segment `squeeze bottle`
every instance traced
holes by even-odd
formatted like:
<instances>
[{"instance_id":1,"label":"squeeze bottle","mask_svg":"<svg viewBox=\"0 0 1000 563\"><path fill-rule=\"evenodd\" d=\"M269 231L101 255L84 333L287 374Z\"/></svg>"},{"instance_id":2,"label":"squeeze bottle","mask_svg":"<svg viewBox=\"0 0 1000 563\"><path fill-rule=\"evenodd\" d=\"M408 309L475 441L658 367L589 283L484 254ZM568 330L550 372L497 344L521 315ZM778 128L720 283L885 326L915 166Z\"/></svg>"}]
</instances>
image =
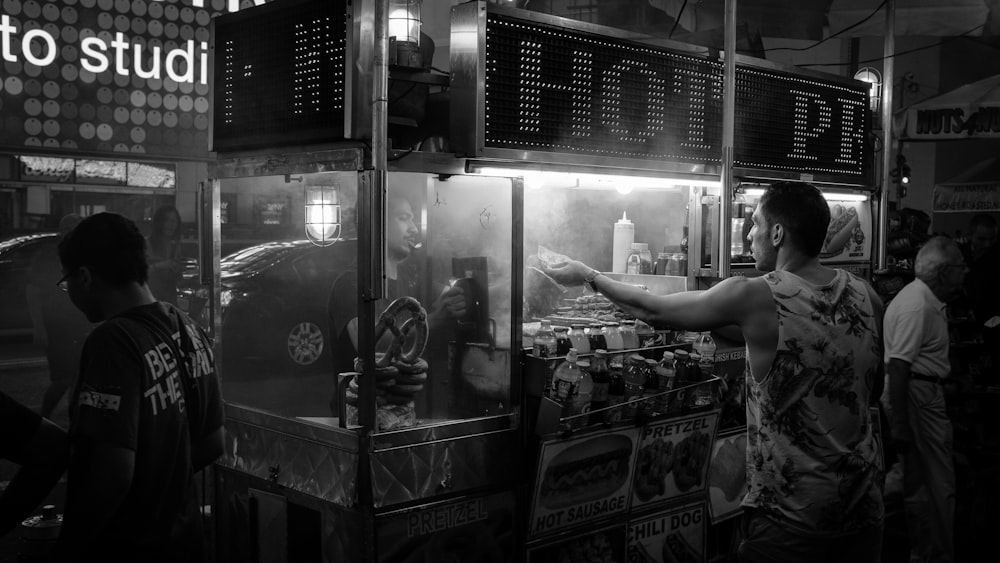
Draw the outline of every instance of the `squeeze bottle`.
<instances>
[{"instance_id":1,"label":"squeeze bottle","mask_svg":"<svg viewBox=\"0 0 1000 563\"><path fill-rule=\"evenodd\" d=\"M613 239L612 266L612 272L617 273L626 273L626 263L630 247L634 240L635 233L634 224L628 219L624 210L622 218L614 224Z\"/></svg>"}]
</instances>

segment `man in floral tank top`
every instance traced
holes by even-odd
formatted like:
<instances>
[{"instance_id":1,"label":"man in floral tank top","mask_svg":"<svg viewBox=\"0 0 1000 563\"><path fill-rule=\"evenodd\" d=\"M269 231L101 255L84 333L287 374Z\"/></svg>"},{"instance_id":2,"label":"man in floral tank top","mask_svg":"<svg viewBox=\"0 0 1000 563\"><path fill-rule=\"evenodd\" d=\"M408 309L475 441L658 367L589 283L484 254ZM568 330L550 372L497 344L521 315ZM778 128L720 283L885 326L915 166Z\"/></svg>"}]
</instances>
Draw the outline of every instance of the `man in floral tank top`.
<instances>
[{"instance_id":1,"label":"man in floral tank top","mask_svg":"<svg viewBox=\"0 0 1000 563\"><path fill-rule=\"evenodd\" d=\"M881 490L883 475L881 457L870 410L881 393L881 301L868 284L848 272L823 266L818 259L822 248L844 225L830 222L830 209L821 192L810 184L783 182L768 187L753 215L753 227L748 235L757 269L768 274L754 278L736 276L723 280L710 289L656 296L630 284L618 282L575 260L545 271L557 281L568 284L585 282L627 312L654 326L699 331L712 330L735 336L737 326L747 346L747 493L744 499L743 540L739 548L740 562L879 562L884 512Z\"/></svg>"}]
</instances>

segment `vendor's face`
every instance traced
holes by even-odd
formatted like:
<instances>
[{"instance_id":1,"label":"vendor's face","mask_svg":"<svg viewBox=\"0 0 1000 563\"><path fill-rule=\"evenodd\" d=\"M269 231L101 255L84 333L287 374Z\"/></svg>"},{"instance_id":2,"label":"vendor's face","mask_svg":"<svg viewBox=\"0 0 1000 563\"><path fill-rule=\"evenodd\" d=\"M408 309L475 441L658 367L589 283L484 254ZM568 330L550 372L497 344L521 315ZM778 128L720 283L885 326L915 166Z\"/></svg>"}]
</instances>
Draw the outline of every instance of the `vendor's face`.
<instances>
[{"instance_id":1,"label":"vendor's face","mask_svg":"<svg viewBox=\"0 0 1000 563\"><path fill-rule=\"evenodd\" d=\"M386 243L387 252L390 259L399 262L408 258L419 241L419 231L414 221L414 215L410 204L407 200L399 198L391 198L388 205Z\"/></svg>"},{"instance_id":2,"label":"vendor's face","mask_svg":"<svg viewBox=\"0 0 1000 563\"><path fill-rule=\"evenodd\" d=\"M762 212L761 206L758 205L752 216L752 227L747 237L751 244L751 252L755 261L755 268L760 271L765 272L769 272L774 270L776 266L777 251L772 243L770 234L771 226L766 220Z\"/></svg>"},{"instance_id":3,"label":"vendor's face","mask_svg":"<svg viewBox=\"0 0 1000 563\"><path fill-rule=\"evenodd\" d=\"M981 225L976 228L971 237L971 247L973 254L977 256L992 247L996 243L997 235L997 229Z\"/></svg>"}]
</instances>

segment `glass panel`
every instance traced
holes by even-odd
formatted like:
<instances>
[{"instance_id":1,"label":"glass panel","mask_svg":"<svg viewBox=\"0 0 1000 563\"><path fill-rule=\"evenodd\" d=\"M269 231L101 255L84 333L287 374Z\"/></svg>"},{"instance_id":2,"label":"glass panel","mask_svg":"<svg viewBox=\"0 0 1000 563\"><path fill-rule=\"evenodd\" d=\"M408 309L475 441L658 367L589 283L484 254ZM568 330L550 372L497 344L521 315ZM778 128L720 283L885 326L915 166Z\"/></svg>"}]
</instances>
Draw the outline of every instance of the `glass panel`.
<instances>
[{"instance_id":1,"label":"glass panel","mask_svg":"<svg viewBox=\"0 0 1000 563\"><path fill-rule=\"evenodd\" d=\"M458 419L504 414L510 411L511 343L511 295L512 191L509 179L456 176L443 180L434 175L418 173L389 173L385 251L386 260L387 296L376 304L376 314L386 311L394 300L406 297L416 300L426 313L427 342L422 351L409 348L413 340L405 338L385 377L377 382L379 429L386 430ZM344 278L334 287L335 305L331 305L333 328L338 344L338 371L352 371L356 329L352 325L356 312L351 279ZM393 350L389 334L376 343L378 355ZM396 317L396 326L403 326L414 313L403 309ZM353 406L346 413L349 422L353 421Z\"/></svg>"},{"instance_id":2,"label":"glass panel","mask_svg":"<svg viewBox=\"0 0 1000 563\"><path fill-rule=\"evenodd\" d=\"M336 415L331 406L334 395L334 342L331 336L328 306L334 284L340 276L357 270L357 245L353 211L357 200L357 173L332 172L283 176L226 179L219 181L223 205L221 279L221 370L225 400L290 417L330 417ZM312 243L305 234L306 191L320 187L336 191L345 223L340 230L342 239L325 248ZM179 304L195 318L208 323L208 288L200 286L196 277L182 284L179 294Z\"/></svg>"}]
</instances>

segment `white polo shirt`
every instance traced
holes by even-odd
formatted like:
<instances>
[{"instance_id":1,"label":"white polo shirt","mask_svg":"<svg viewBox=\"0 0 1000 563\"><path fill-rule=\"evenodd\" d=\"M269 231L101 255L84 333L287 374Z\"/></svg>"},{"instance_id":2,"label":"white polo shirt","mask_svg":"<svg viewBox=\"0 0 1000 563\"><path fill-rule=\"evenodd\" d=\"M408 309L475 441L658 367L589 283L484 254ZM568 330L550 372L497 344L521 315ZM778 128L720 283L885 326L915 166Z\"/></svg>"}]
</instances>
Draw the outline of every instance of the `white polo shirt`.
<instances>
[{"instance_id":1,"label":"white polo shirt","mask_svg":"<svg viewBox=\"0 0 1000 563\"><path fill-rule=\"evenodd\" d=\"M884 318L884 357L887 364L891 358L909 362L912 372L932 376L946 377L950 374L948 325L944 302L940 301L923 281L916 279L901 290L887 307Z\"/></svg>"}]
</instances>

